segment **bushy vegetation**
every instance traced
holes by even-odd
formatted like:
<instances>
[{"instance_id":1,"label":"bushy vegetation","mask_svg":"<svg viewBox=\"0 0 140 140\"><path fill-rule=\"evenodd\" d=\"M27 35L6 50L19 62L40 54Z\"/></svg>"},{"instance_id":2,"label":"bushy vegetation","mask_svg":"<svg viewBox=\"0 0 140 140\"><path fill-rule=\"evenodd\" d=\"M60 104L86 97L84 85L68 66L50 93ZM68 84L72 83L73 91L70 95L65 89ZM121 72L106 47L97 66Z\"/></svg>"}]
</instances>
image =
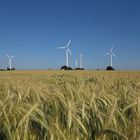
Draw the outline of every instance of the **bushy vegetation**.
<instances>
[{"instance_id":1,"label":"bushy vegetation","mask_svg":"<svg viewBox=\"0 0 140 140\"><path fill-rule=\"evenodd\" d=\"M1 72L0 75L0 140L140 140L140 83L139 72L136 74L131 73L111 72L94 72L93 76L89 71L79 72L57 72L49 71L48 73L37 71L39 72L14 72Z\"/></svg>"}]
</instances>

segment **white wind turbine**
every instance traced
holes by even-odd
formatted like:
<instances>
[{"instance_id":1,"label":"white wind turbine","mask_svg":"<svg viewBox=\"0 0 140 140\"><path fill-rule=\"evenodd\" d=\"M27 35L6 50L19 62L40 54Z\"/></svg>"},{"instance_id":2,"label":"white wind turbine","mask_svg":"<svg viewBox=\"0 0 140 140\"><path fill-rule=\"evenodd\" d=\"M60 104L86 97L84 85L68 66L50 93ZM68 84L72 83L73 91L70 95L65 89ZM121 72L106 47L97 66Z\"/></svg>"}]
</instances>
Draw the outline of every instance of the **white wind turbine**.
<instances>
[{"instance_id":1,"label":"white wind turbine","mask_svg":"<svg viewBox=\"0 0 140 140\"><path fill-rule=\"evenodd\" d=\"M14 56L9 56L7 53L6 55L8 58L9 65L9 69L12 69L12 58L13 60Z\"/></svg>"},{"instance_id":2,"label":"white wind turbine","mask_svg":"<svg viewBox=\"0 0 140 140\"><path fill-rule=\"evenodd\" d=\"M116 56L113 52L113 45L109 53L106 53L106 55L110 56L110 65L112 68L112 61L113 57L117 57Z\"/></svg>"},{"instance_id":3,"label":"white wind turbine","mask_svg":"<svg viewBox=\"0 0 140 140\"><path fill-rule=\"evenodd\" d=\"M77 59L75 60L76 68L78 67L78 63Z\"/></svg>"},{"instance_id":4,"label":"white wind turbine","mask_svg":"<svg viewBox=\"0 0 140 140\"><path fill-rule=\"evenodd\" d=\"M60 49L65 49L66 57L66 65L68 68L68 61L69 63L68 58L68 54L70 53L72 56L71 50L70 52L69 46L71 42L71 40L69 40L69 41L65 47L57 47Z\"/></svg>"},{"instance_id":5,"label":"white wind turbine","mask_svg":"<svg viewBox=\"0 0 140 140\"><path fill-rule=\"evenodd\" d=\"M81 53L80 55L80 68L84 67L82 65L82 59L83 55Z\"/></svg>"}]
</instances>

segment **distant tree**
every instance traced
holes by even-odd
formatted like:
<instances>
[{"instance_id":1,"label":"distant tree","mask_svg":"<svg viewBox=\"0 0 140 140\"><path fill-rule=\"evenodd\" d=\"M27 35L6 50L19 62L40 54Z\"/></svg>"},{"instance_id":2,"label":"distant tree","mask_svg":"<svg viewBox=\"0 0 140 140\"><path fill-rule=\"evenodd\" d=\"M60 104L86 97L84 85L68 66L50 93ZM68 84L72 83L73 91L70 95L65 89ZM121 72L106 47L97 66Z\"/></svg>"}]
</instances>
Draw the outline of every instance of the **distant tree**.
<instances>
[{"instance_id":1,"label":"distant tree","mask_svg":"<svg viewBox=\"0 0 140 140\"><path fill-rule=\"evenodd\" d=\"M15 70L15 67L11 68L11 69L8 67L7 66L7 70Z\"/></svg>"},{"instance_id":2,"label":"distant tree","mask_svg":"<svg viewBox=\"0 0 140 140\"><path fill-rule=\"evenodd\" d=\"M72 70L72 68L70 67L68 67L65 65L61 67L61 70Z\"/></svg>"},{"instance_id":3,"label":"distant tree","mask_svg":"<svg viewBox=\"0 0 140 140\"><path fill-rule=\"evenodd\" d=\"M115 70L113 67L109 66L107 66L106 70Z\"/></svg>"},{"instance_id":4,"label":"distant tree","mask_svg":"<svg viewBox=\"0 0 140 140\"><path fill-rule=\"evenodd\" d=\"M84 68L76 68L76 70L84 70Z\"/></svg>"}]
</instances>

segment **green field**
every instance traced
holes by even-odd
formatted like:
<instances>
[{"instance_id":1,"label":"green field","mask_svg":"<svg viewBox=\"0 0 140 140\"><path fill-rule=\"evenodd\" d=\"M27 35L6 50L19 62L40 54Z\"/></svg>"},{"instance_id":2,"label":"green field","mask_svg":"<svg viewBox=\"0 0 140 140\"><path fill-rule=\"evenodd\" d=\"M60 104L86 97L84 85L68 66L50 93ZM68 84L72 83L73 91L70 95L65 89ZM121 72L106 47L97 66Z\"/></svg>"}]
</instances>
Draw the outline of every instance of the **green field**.
<instances>
[{"instance_id":1,"label":"green field","mask_svg":"<svg viewBox=\"0 0 140 140\"><path fill-rule=\"evenodd\" d=\"M60 70L52 71L43 71L0 71L0 140L140 140L140 71L58 71Z\"/></svg>"}]
</instances>

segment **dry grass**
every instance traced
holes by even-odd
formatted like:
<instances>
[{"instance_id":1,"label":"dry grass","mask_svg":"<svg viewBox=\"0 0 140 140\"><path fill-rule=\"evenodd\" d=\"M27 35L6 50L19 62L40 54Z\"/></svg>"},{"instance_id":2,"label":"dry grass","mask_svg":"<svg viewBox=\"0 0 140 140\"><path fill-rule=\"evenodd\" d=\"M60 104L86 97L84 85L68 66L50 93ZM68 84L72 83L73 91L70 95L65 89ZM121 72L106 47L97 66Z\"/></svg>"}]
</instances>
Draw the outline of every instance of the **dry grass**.
<instances>
[{"instance_id":1,"label":"dry grass","mask_svg":"<svg viewBox=\"0 0 140 140\"><path fill-rule=\"evenodd\" d=\"M0 73L0 140L59 140L91 140L139 140L140 136L140 71L129 71L131 72L117 71L110 72L104 71L5 71Z\"/></svg>"}]
</instances>

